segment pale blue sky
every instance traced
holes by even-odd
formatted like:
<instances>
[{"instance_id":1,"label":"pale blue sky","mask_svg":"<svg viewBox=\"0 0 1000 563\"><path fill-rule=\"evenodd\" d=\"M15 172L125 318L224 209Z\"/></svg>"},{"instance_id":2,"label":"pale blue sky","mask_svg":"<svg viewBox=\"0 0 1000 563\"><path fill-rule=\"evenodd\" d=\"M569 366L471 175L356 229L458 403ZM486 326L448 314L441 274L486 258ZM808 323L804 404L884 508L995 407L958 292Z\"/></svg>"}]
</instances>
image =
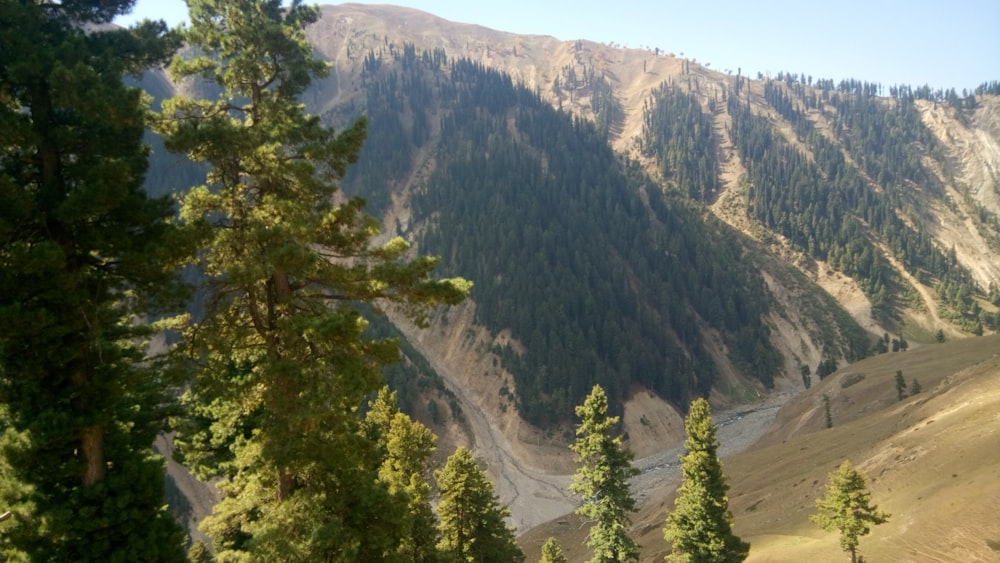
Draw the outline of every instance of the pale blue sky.
<instances>
[{"instance_id":1,"label":"pale blue sky","mask_svg":"<svg viewBox=\"0 0 1000 563\"><path fill-rule=\"evenodd\" d=\"M1000 0L845 0L804 2L800 0L506 0L497 2L461 0L399 0L392 2L359 2L408 6L451 20L517 33L550 35L563 40L585 39L622 44L629 47L656 47L705 62L718 70L742 68L743 75L783 71L810 74L817 78L856 78L885 85L902 84L971 90L985 81L1000 80ZM187 18L184 0L138 0L133 16L148 17L176 24Z\"/></svg>"}]
</instances>

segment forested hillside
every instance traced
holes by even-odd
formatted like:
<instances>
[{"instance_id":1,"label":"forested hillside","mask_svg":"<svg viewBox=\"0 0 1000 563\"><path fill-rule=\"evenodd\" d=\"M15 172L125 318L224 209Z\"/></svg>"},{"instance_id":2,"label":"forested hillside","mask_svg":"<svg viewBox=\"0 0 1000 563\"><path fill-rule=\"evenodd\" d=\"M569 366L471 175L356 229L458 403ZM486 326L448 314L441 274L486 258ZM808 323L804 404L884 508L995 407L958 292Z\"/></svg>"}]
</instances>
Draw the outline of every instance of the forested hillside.
<instances>
[{"instance_id":1,"label":"forested hillside","mask_svg":"<svg viewBox=\"0 0 1000 563\"><path fill-rule=\"evenodd\" d=\"M328 6L309 33L316 50L333 64L334 72L307 90L302 99L336 125L366 114L369 138L344 183L345 192L365 197L370 212L386 220L387 229L442 257L442 271L474 281L475 323L492 335L476 348L508 375L496 388L525 419L542 427L565 421L594 382L605 386L616 409L636 388L648 388L679 407L719 386L719 375L735 373L763 389L778 379L797 382L800 370L857 359L887 349L889 339L927 338L937 330L952 336L996 331L1000 271L986 259L1000 248L995 176L976 172L943 139L959 126L989 133L996 104L990 84L975 93L934 92L929 89L828 80L783 73L774 78L724 75L673 55L541 37L528 38L447 22L405 8ZM445 389L413 349L403 367L427 374L424 378L401 377L404 405L423 388ZM152 178L187 183L198 174L154 159ZM854 321L822 290L833 283ZM446 313L434 319L441 330L453 330ZM188 83L181 88L196 94L207 87ZM928 124L931 107L940 123Z\"/></svg>"},{"instance_id":2,"label":"forested hillside","mask_svg":"<svg viewBox=\"0 0 1000 563\"><path fill-rule=\"evenodd\" d=\"M434 153L433 170L410 199L412 214L407 224L394 226L417 240L422 250L445 257L445 272L475 280L472 296L477 305L477 321L495 333L509 329L515 342L491 350L514 377L517 409L528 421L543 426L564 421L596 382L605 387L619 406L634 385L645 386L678 405L711 391L718 369L704 342L706 331L721 333L733 365L768 387L784 366L764 319L773 306L754 261L746 252L750 242L681 197L662 191L635 163L614 154L601 127L555 109L505 75L464 59L450 60L442 53L418 53L408 44L394 58L367 57L365 78L370 135L351 184L381 212L392 197L385 190L403 182L414 166L413 154Z\"/></svg>"}]
</instances>

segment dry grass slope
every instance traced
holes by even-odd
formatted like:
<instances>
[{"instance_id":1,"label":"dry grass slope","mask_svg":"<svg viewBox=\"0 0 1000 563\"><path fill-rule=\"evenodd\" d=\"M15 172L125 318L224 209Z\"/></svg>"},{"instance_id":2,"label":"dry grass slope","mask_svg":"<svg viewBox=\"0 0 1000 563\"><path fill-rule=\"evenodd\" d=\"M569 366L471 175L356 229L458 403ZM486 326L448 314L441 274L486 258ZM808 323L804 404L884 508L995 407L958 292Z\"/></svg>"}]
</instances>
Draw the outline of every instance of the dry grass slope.
<instances>
[{"instance_id":1,"label":"dry grass slope","mask_svg":"<svg viewBox=\"0 0 1000 563\"><path fill-rule=\"evenodd\" d=\"M891 520L861 540L861 551L870 561L994 561L1000 559L1000 521L995 514L1000 502L1000 338L995 336L924 347L904 353L887 354L854 365L835 374L793 400L779 414L773 431L762 439L759 446L723 462L732 487L730 492L737 533L753 544L749 561L843 561L836 535L823 532L807 519L814 511L814 500L823 494L827 474L846 458L868 475L875 503L892 514ZM895 370L902 370L908 382L917 377L924 392L898 402L894 385ZM666 549L658 528L641 534L646 560L657 560ZM820 398L824 393L830 396L834 426L826 430ZM665 515L665 508L657 508L658 516Z\"/></svg>"},{"instance_id":2,"label":"dry grass slope","mask_svg":"<svg viewBox=\"0 0 1000 563\"><path fill-rule=\"evenodd\" d=\"M919 562L995 562L1000 560L1000 520L995 515L1000 502L1000 335L919 347L904 353L886 354L843 369L789 402L779 413L771 431L752 449L722 461L731 486L730 499L737 534L752 544L749 561L844 561L835 534L824 532L809 521L815 499L823 494L828 473L847 458L868 476L874 502L893 516L861 541L860 552L870 561ZM668 509L673 508L675 482L649 494L649 500L634 519L633 532L642 546L642 561L661 561L668 550L660 531ZM584 561L589 555L584 546L586 527L577 517L568 517L547 523L520 538L530 561L548 535L556 535L571 561ZM898 402L894 384L895 370L902 370L909 383L915 376L924 388L921 393ZM834 427L825 429L821 394L830 396Z\"/></svg>"}]
</instances>

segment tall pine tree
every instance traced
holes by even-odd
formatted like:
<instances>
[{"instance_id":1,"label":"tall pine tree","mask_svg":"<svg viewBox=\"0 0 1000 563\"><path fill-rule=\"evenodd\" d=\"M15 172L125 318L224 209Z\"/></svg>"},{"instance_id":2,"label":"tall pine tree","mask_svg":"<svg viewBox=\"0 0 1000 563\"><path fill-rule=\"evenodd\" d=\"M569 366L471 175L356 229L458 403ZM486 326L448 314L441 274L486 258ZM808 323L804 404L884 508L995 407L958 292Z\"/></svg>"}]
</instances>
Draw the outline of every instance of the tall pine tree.
<instances>
[{"instance_id":1,"label":"tall pine tree","mask_svg":"<svg viewBox=\"0 0 1000 563\"><path fill-rule=\"evenodd\" d=\"M219 88L217 99L197 100L180 97L166 102L160 127L168 147L209 165L208 182L185 195L180 218L204 237L202 265L208 295L205 313L184 333L184 344L194 364L193 382L185 400L193 415L176 440L185 460L202 476L219 476L223 499L203 525L221 558L256 560L376 561L395 553L404 534L405 501L379 480L377 444L362 432L359 412L365 398L381 387L381 365L399 359L396 342L366 337L366 325L358 303L396 308L422 323L431 304L460 302L469 286L464 280L437 281L428 277L437 260L429 257L407 258L408 244L398 238L376 247L372 240L379 232L376 220L364 213L361 199L338 202L336 182L357 157L366 132L363 118L337 135L304 109L298 98L314 77L326 73L326 64L314 58L303 28L318 19L318 11L296 0L283 7L280 0L191 0L188 40L198 55L176 59L170 68L176 79L209 79Z\"/></svg>"},{"instance_id":2,"label":"tall pine tree","mask_svg":"<svg viewBox=\"0 0 1000 563\"><path fill-rule=\"evenodd\" d=\"M132 0L4 1L0 2L0 283L0 394L4 467L0 503L15 514L0 537L6 557L43 561L183 561L183 534L164 507L164 464L150 449L155 435L164 428L168 403L167 384L159 363L148 358L143 341L154 332L146 316L179 306L175 273L180 246L170 223L171 201L148 198L142 189L148 152L142 140L148 110L140 90L124 86L123 78L169 56L173 46L162 23L146 23L129 31L101 26L132 9Z\"/></svg>"},{"instance_id":3,"label":"tall pine tree","mask_svg":"<svg viewBox=\"0 0 1000 563\"><path fill-rule=\"evenodd\" d=\"M628 480L640 472L631 466L632 454L621 446L621 437L613 434L619 418L608 416L608 399L602 387L595 385L583 404L576 407L576 414L582 421L576 432L576 441L570 447L577 454L576 460L579 465L569 489L583 500L576 512L594 521L588 534L587 545L594 551L591 563L604 563L638 561L639 547L629 535L630 514L636 510L635 501L630 492Z\"/></svg>"},{"instance_id":4,"label":"tall pine tree","mask_svg":"<svg viewBox=\"0 0 1000 563\"><path fill-rule=\"evenodd\" d=\"M685 443L687 453L681 457L683 482L678 490L674 510L667 516L664 537L671 544L672 552L665 560L669 561L699 563L736 563L746 560L750 546L732 533L733 516L729 510L727 492L729 487L717 456L718 442L716 436L716 426L712 421L708 402L700 398L692 402L685 424L687 436Z\"/></svg>"},{"instance_id":5,"label":"tall pine tree","mask_svg":"<svg viewBox=\"0 0 1000 563\"><path fill-rule=\"evenodd\" d=\"M391 494L404 496L406 504L406 511L403 517L403 533L398 551L402 559L416 563L436 562L441 558L436 546L438 542L437 520L430 504L431 487L427 480L429 459L435 450L437 437L425 426L399 410L396 400L396 394L384 386L373 401L369 402L369 409L365 418L365 431L379 446L381 461L377 476L386 486Z\"/></svg>"},{"instance_id":6,"label":"tall pine tree","mask_svg":"<svg viewBox=\"0 0 1000 563\"><path fill-rule=\"evenodd\" d=\"M524 561L524 556L515 540L514 531L505 524L504 518L509 516L509 511L499 506L493 487L485 472L477 463L468 449L460 447L448 459L444 467L435 474L441 498L438 508L441 538L438 547L449 560L474 563L516 563Z\"/></svg>"}]
</instances>

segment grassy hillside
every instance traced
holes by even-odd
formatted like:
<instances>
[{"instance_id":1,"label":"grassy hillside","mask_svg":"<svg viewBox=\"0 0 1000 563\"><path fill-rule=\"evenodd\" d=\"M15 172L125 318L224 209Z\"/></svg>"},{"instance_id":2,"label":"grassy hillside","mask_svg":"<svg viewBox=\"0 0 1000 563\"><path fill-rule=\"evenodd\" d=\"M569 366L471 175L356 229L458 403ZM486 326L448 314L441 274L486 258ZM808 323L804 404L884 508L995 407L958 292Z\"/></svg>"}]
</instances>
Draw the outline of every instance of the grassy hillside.
<instances>
[{"instance_id":1,"label":"grassy hillside","mask_svg":"<svg viewBox=\"0 0 1000 563\"><path fill-rule=\"evenodd\" d=\"M864 361L839 372L788 404L779 414L774 431L762 440L761 446L725 462L732 482L731 497L737 532L754 544L749 561L842 561L835 534L823 532L807 520L814 511L814 499L823 494L827 474L846 458L868 475L874 501L894 516L862 541L861 549L870 561L996 561L1000 556L1000 521L994 512L1000 503L1000 363L1000 339L994 336L924 347L903 353L887 354ZM899 369L910 384L916 377L924 391L898 402L893 377ZM820 396L829 395L834 426L826 430Z\"/></svg>"},{"instance_id":2,"label":"grassy hillside","mask_svg":"<svg viewBox=\"0 0 1000 563\"><path fill-rule=\"evenodd\" d=\"M868 359L835 373L788 403L780 412L771 431L753 449L722 461L731 486L730 499L737 534L752 543L749 561L843 561L835 533L826 533L810 522L815 499L823 494L828 473L846 458L867 475L874 502L893 515L889 521L861 540L860 551L869 561L971 561L996 562L1000 556L1000 520L995 517L1000 500L1000 337L992 336L934 345ZM661 561L667 550L661 530L668 509L673 508L675 481L658 490L646 492L651 499L634 519L633 532L643 547L642 561ZM587 530L576 517L567 517L537 528L520 538L530 559L547 536L556 535L573 562L588 557L582 543ZM909 383L915 376L923 388L922 392L898 402L894 384L895 371L902 370ZM821 400L823 394L830 396L834 426L826 430Z\"/></svg>"}]
</instances>

